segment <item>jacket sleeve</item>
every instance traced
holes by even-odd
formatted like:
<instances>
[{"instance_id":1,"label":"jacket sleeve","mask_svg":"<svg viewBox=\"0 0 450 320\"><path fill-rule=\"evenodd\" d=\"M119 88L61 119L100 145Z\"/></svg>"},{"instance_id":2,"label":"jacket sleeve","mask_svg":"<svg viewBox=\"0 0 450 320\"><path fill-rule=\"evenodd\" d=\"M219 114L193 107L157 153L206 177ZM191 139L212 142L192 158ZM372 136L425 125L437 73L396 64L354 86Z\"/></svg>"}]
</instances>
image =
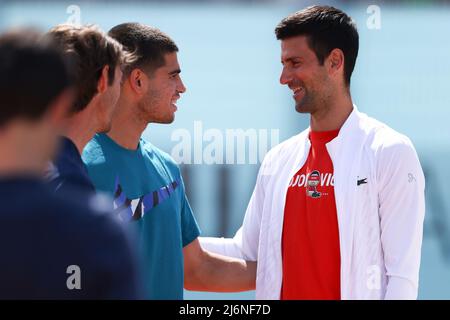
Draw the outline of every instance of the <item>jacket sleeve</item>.
<instances>
[{"instance_id":1,"label":"jacket sleeve","mask_svg":"<svg viewBox=\"0 0 450 320\"><path fill-rule=\"evenodd\" d=\"M258 173L257 181L247 208L242 226L237 232L233 238L222 238L200 237L201 246L206 250L220 254L252 261L257 261L258 255L259 240L262 212L264 201L265 193L264 189L266 181L271 175L268 157L266 156Z\"/></svg>"},{"instance_id":2,"label":"jacket sleeve","mask_svg":"<svg viewBox=\"0 0 450 320\"><path fill-rule=\"evenodd\" d=\"M425 179L417 154L409 138L404 137L398 141L382 147L377 170L377 177L379 185L379 208L381 231L381 240L387 277L387 286L385 299L417 299L419 274L425 205L424 195Z\"/></svg>"}]
</instances>

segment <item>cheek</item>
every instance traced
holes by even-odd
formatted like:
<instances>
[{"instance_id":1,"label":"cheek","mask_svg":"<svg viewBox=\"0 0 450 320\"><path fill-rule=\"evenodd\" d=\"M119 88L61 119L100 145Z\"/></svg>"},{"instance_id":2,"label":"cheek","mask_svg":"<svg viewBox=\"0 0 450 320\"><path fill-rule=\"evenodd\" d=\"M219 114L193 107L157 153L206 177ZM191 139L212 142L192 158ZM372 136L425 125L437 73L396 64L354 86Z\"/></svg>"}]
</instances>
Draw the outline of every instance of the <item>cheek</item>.
<instances>
[{"instance_id":1,"label":"cheek","mask_svg":"<svg viewBox=\"0 0 450 320\"><path fill-rule=\"evenodd\" d=\"M325 72L319 72L314 76L312 84L316 90L320 90L320 91L324 92L324 90L328 90L328 89L330 86L329 78L327 73Z\"/></svg>"},{"instance_id":2,"label":"cheek","mask_svg":"<svg viewBox=\"0 0 450 320\"><path fill-rule=\"evenodd\" d=\"M293 74L293 78L298 81L302 83L307 82L308 76L308 70L302 69L304 68L298 68L294 70Z\"/></svg>"},{"instance_id":3,"label":"cheek","mask_svg":"<svg viewBox=\"0 0 450 320\"><path fill-rule=\"evenodd\" d=\"M165 98L170 100L175 95L176 91L176 82L171 82L166 85L163 90Z\"/></svg>"},{"instance_id":4,"label":"cheek","mask_svg":"<svg viewBox=\"0 0 450 320\"><path fill-rule=\"evenodd\" d=\"M298 78L301 83L308 89L313 89L319 87L323 85L324 77L323 79L323 74L317 70L307 69L305 69Z\"/></svg>"}]
</instances>

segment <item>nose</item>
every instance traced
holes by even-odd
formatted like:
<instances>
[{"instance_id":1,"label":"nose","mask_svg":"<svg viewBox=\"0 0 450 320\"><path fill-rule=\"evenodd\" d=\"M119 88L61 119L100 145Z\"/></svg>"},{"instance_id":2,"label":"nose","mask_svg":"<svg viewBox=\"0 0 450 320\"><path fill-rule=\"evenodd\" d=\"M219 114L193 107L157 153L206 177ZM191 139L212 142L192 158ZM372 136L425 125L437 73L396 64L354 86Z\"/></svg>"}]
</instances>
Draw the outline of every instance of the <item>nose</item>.
<instances>
[{"instance_id":1,"label":"nose","mask_svg":"<svg viewBox=\"0 0 450 320\"><path fill-rule=\"evenodd\" d=\"M279 80L282 85L286 85L290 83L288 82L291 82L292 78L291 72L288 71L287 68L283 67L281 75Z\"/></svg>"},{"instance_id":2,"label":"nose","mask_svg":"<svg viewBox=\"0 0 450 320\"><path fill-rule=\"evenodd\" d=\"M177 91L180 93L185 93L186 91L186 87L185 87L183 82L180 76L177 86Z\"/></svg>"}]
</instances>

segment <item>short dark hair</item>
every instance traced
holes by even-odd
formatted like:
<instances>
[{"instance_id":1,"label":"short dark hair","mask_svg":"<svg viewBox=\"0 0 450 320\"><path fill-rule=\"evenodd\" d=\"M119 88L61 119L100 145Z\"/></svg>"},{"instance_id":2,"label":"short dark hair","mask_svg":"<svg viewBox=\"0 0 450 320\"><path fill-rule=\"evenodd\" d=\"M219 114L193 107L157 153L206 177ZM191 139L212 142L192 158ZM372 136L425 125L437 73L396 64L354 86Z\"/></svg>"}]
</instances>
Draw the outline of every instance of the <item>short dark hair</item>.
<instances>
[{"instance_id":1,"label":"short dark hair","mask_svg":"<svg viewBox=\"0 0 450 320\"><path fill-rule=\"evenodd\" d=\"M112 28L108 33L111 37L115 39L123 45L127 51L131 53L134 57L134 63L128 64L123 72L127 75L135 68L141 68L146 70L151 73L165 64L164 55L168 53L178 52L178 48L174 41L169 36L158 29L153 27L138 23L123 23Z\"/></svg>"},{"instance_id":2,"label":"short dark hair","mask_svg":"<svg viewBox=\"0 0 450 320\"><path fill-rule=\"evenodd\" d=\"M62 24L51 29L48 34L57 42L61 49L67 56L74 66L74 76L76 83L76 96L72 110L73 114L82 111L90 102L97 92L98 82L101 76L102 71L105 66L109 66L108 77L108 84L112 86L115 76L115 70L117 66L121 67L132 60L129 54L124 51L122 45L107 35L94 25L78 26L67 24Z\"/></svg>"},{"instance_id":3,"label":"short dark hair","mask_svg":"<svg viewBox=\"0 0 450 320\"><path fill-rule=\"evenodd\" d=\"M48 110L52 103L61 93L72 85L70 72L62 54L51 40L45 37L39 32L29 29L16 29L0 35L0 127L14 119L20 118L30 120L40 119Z\"/></svg>"},{"instance_id":4,"label":"short dark hair","mask_svg":"<svg viewBox=\"0 0 450 320\"><path fill-rule=\"evenodd\" d=\"M312 6L294 13L283 19L276 27L275 32L277 39L281 40L296 36L303 35L307 37L309 46L314 52L320 63L323 64L325 59L333 49L337 48L343 51L344 57L344 75L347 86L349 85L351 76L355 65L359 47L359 37L356 25L352 19L347 14L340 10L330 6Z\"/></svg>"}]
</instances>

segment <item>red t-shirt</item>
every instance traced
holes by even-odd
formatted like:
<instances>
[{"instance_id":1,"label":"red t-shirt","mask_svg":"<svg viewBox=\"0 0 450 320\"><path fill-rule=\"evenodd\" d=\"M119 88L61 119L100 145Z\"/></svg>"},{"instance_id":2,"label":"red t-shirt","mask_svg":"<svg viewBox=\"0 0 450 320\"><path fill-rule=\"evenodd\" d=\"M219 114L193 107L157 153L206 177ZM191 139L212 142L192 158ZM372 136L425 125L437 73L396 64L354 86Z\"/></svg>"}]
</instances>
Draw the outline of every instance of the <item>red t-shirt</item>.
<instances>
[{"instance_id":1,"label":"red t-shirt","mask_svg":"<svg viewBox=\"0 0 450 320\"><path fill-rule=\"evenodd\" d=\"M283 281L281 299L329 299L340 300L340 256L339 233L334 191L334 174L333 165L325 145L338 135L339 130L322 132L310 132L311 148L307 160L302 168L295 174L290 183L286 198L282 239Z\"/></svg>"}]
</instances>

